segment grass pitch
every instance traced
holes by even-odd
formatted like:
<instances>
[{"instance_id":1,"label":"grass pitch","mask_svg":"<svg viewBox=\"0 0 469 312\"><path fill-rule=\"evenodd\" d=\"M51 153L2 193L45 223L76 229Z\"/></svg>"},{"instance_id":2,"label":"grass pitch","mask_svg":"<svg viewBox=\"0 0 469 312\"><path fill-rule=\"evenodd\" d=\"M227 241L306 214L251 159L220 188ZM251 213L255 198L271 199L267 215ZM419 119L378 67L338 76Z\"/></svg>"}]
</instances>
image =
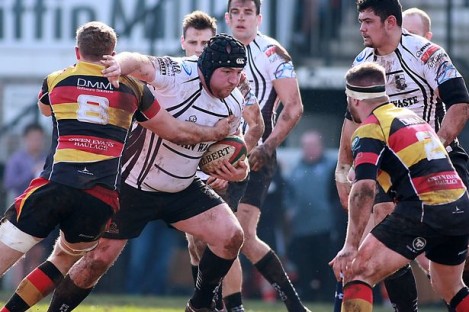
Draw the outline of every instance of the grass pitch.
<instances>
[{"instance_id":1,"label":"grass pitch","mask_svg":"<svg viewBox=\"0 0 469 312\"><path fill-rule=\"evenodd\" d=\"M184 310L188 297L150 297L115 295L110 295L94 294L89 297L77 308L73 311L82 312L174 312L180 312ZM283 303L268 303L257 300L246 300L244 305L247 312L275 312L286 311L285 307ZM312 312L333 312L333 306L332 302L330 304L322 303L305 303ZM419 312L428 312L447 311L443 305L435 306L423 306L419 308ZM49 298L46 298L38 305L29 310L36 312L46 312ZM377 306L373 311L380 312L391 312L394 310L390 307L385 307ZM2 293L0 296L1 303L4 303L10 294Z\"/></svg>"}]
</instances>

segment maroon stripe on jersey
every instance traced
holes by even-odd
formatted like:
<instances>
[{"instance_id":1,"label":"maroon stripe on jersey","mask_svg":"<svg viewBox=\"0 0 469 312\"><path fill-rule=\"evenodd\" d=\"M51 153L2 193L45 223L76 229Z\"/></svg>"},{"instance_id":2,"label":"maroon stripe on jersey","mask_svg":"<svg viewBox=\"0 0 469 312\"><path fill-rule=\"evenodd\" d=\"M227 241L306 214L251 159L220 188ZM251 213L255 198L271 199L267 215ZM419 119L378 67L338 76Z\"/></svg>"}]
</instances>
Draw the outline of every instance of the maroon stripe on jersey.
<instances>
[{"instance_id":1,"label":"maroon stripe on jersey","mask_svg":"<svg viewBox=\"0 0 469 312\"><path fill-rule=\"evenodd\" d=\"M389 145L396 153L404 149L419 141L415 133L420 131L425 132L431 131L429 127L426 123L421 123L423 124L418 124L401 128L393 133L389 137Z\"/></svg>"},{"instance_id":2,"label":"maroon stripe on jersey","mask_svg":"<svg viewBox=\"0 0 469 312\"><path fill-rule=\"evenodd\" d=\"M444 172L440 172L431 174L424 177L416 177L411 179L416 189L418 194L441 190L461 189L464 187L462 182L456 172L452 171L448 171Z\"/></svg>"},{"instance_id":3,"label":"maroon stripe on jersey","mask_svg":"<svg viewBox=\"0 0 469 312\"><path fill-rule=\"evenodd\" d=\"M89 189L86 189L83 191L95 197L112 207L113 211L116 213L119 209L119 194L117 191L109 189L99 185L95 185L95 186Z\"/></svg>"},{"instance_id":4,"label":"maroon stripe on jersey","mask_svg":"<svg viewBox=\"0 0 469 312\"><path fill-rule=\"evenodd\" d=\"M92 136L84 136L75 135L71 136L60 136L58 145L57 149L71 149L78 150L95 154L118 157L121 155L123 148L123 144L120 142L114 140L101 138Z\"/></svg>"},{"instance_id":5,"label":"maroon stripe on jersey","mask_svg":"<svg viewBox=\"0 0 469 312\"><path fill-rule=\"evenodd\" d=\"M156 116L160 110L161 108L161 107L158 101L155 98L155 100L151 106L147 109L146 110L141 112L144 117L148 120Z\"/></svg>"},{"instance_id":6,"label":"maroon stripe on jersey","mask_svg":"<svg viewBox=\"0 0 469 312\"><path fill-rule=\"evenodd\" d=\"M116 91L103 93L98 91L89 89L83 90L84 89L79 89L75 86L57 86L50 94L50 100L53 105L67 104L72 103L76 103L78 96L82 94L86 94L103 97L109 99L109 106L113 108L120 109L132 113L137 110L137 99L135 95L127 93Z\"/></svg>"},{"instance_id":7,"label":"maroon stripe on jersey","mask_svg":"<svg viewBox=\"0 0 469 312\"><path fill-rule=\"evenodd\" d=\"M366 118L365 122L363 123L364 125L371 124L379 124L379 122L376 116L374 115L370 115L370 116Z\"/></svg>"},{"instance_id":8,"label":"maroon stripe on jersey","mask_svg":"<svg viewBox=\"0 0 469 312\"><path fill-rule=\"evenodd\" d=\"M378 160L378 157L379 155L375 153L365 152L361 152L356 155L354 163L355 167L356 167L361 164L365 164L366 163L376 165Z\"/></svg>"}]
</instances>

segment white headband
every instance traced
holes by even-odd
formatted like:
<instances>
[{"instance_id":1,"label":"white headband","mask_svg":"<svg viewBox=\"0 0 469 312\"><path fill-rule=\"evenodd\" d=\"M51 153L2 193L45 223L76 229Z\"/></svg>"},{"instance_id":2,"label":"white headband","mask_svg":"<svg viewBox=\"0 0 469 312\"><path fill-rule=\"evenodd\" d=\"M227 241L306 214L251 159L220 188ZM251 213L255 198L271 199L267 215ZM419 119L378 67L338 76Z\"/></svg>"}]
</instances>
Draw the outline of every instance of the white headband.
<instances>
[{"instance_id":1,"label":"white headband","mask_svg":"<svg viewBox=\"0 0 469 312\"><path fill-rule=\"evenodd\" d=\"M378 85L367 87L363 87L355 86L348 84L346 84L346 88L345 92L347 96L360 100L371 99L386 96L385 87L384 85Z\"/></svg>"}]
</instances>

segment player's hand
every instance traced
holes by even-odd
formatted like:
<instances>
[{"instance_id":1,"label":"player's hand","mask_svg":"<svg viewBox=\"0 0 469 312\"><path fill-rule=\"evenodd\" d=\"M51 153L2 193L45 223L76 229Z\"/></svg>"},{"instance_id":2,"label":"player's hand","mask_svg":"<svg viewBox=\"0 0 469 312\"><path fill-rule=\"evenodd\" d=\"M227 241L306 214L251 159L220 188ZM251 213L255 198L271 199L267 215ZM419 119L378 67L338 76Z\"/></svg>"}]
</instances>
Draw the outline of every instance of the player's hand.
<instances>
[{"instance_id":1,"label":"player's hand","mask_svg":"<svg viewBox=\"0 0 469 312\"><path fill-rule=\"evenodd\" d=\"M245 160L237 162L236 166L233 166L226 158L220 167L216 169L214 173L211 174L211 176L228 181L235 182L239 182L245 180L249 172L249 166Z\"/></svg>"},{"instance_id":2,"label":"player's hand","mask_svg":"<svg viewBox=\"0 0 469 312\"><path fill-rule=\"evenodd\" d=\"M343 248L338 252L334 259L329 262L329 264L332 268L337 281L340 281L342 277L341 273L342 273L345 281L349 281L348 277L352 274L352 262L355 258L357 254L358 250L355 248L345 244Z\"/></svg>"},{"instance_id":3,"label":"player's hand","mask_svg":"<svg viewBox=\"0 0 469 312\"><path fill-rule=\"evenodd\" d=\"M207 180L206 184L212 188L212 189L218 193L218 192L222 192L226 190L228 186L228 182L229 181L210 176Z\"/></svg>"},{"instance_id":4,"label":"player's hand","mask_svg":"<svg viewBox=\"0 0 469 312\"><path fill-rule=\"evenodd\" d=\"M265 144L262 144L257 146L252 149L249 155L249 163L251 170L256 171L260 170L272 156L274 150L270 150Z\"/></svg>"},{"instance_id":5,"label":"player's hand","mask_svg":"<svg viewBox=\"0 0 469 312\"><path fill-rule=\"evenodd\" d=\"M234 124L235 120L234 116L229 116L218 121L214 126L215 136L214 141L218 141L223 139L229 135L232 128L233 122Z\"/></svg>"},{"instance_id":6,"label":"player's hand","mask_svg":"<svg viewBox=\"0 0 469 312\"><path fill-rule=\"evenodd\" d=\"M119 78L121 74L121 68L119 64L112 55L104 55L102 61L101 59L101 64L106 67L105 68L102 72L103 76L108 78L108 79L112 84L115 88L119 88Z\"/></svg>"}]
</instances>

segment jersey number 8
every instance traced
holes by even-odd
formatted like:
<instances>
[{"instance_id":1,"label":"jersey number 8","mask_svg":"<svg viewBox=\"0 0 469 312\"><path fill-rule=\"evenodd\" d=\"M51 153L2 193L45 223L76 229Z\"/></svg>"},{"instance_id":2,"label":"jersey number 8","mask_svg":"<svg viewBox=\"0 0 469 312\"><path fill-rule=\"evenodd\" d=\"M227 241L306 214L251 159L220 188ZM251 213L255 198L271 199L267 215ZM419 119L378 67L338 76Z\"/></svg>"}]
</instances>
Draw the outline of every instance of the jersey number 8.
<instances>
[{"instance_id":1,"label":"jersey number 8","mask_svg":"<svg viewBox=\"0 0 469 312\"><path fill-rule=\"evenodd\" d=\"M77 117L78 121L99 124L104 125L108 124L109 120L109 115L108 111L109 107L109 101L107 98L98 96L90 95L78 95L77 102L79 107L77 113Z\"/></svg>"}]
</instances>

